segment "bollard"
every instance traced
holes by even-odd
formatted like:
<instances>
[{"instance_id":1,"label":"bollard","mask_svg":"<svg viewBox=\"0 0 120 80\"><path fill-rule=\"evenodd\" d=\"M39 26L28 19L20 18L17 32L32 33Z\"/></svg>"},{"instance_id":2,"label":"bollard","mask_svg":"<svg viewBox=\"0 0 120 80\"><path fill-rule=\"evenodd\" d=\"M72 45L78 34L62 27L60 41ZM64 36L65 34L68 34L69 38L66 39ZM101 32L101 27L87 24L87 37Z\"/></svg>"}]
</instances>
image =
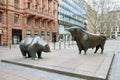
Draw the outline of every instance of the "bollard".
<instances>
[{"instance_id":1,"label":"bollard","mask_svg":"<svg viewBox=\"0 0 120 80\"><path fill-rule=\"evenodd\" d=\"M55 42L53 42L54 46L54 51L55 49Z\"/></svg>"},{"instance_id":2,"label":"bollard","mask_svg":"<svg viewBox=\"0 0 120 80\"><path fill-rule=\"evenodd\" d=\"M61 41L59 41L59 50L61 50Z\"/></svg>"}]
</instances>

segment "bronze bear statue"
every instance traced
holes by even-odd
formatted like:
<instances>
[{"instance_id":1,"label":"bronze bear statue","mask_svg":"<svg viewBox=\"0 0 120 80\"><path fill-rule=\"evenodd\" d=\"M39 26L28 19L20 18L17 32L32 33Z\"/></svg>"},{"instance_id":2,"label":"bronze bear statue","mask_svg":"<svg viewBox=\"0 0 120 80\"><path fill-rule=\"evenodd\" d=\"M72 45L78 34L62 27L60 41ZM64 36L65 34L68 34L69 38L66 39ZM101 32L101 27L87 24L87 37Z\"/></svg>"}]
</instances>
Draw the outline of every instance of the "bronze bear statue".
<instances>
[{"instance_id":1,"label":"bronze bear statue","mask_svg":"<svg viewBox=\"0 0 120 80\"><path fill-rule=\"evenodd\" d=\"M81 53L81 52L83 49L85 54L87 53L85 52L89 49L87 48L92 48L92 50L95 46L96 48L96 49L94 53L96 53L100 46L101 50L101 54L103 54L104 46L107 39L106 36L98 34L93 34L86 31L79 27L74 26L72 27L65 29L69 31L76 42L79 50L80 55Z\"/></svg>"},{"instance_id":2,"label":"bronze bear statue","mask_svg":"<svg viewBox=\"0 0 120 80\"><path fill-rule=\"evenodd\" d=\"M38 58L41 58L42 51L45 52L50 52L50 48L48 44L41 38L39 36L32 38L33 37L28 37L22 40L19 45L21 52L24 58L26 58L28 53L28 57L33 57L32 58L33 60L37 59L37 58L38 55ZM37 55L36 57L36 52L37 54Z\"/></svg>"}]
</instances>

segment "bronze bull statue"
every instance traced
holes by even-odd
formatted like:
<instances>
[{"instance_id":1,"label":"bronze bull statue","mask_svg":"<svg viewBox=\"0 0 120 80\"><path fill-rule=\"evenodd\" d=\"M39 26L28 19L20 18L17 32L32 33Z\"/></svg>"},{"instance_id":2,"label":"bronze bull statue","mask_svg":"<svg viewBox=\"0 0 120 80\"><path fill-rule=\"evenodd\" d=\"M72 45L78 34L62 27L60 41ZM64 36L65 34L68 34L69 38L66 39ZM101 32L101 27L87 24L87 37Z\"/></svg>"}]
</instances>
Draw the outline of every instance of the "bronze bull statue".
<instances>
[{"instance_id":1,"label":"bronze bull statue","mask_svg":"<svg viewBox=\"0 0 120 80\"><path fill-rule=\"evenodd\" d=\"M42 51L45 52L50 52L50 48L48 44L41 38L39 36L32 38L33 37L28 37L22 40L19 45L21 52L24 58L31 57L32 57L33 61L34 60L38 58L40 59L41 57ZM36 55L37 52L37 57ZM27 56L27 54L28 54L28 55Z\"/></svg>"},{"instance_id":2,"label":"bronze bull statue","mask_svg":"<svg viewBox=\"0 0 120 80\"><path fill-rule=\"evenodd\" d=\"M94 53L96 53L99 48L101 48L101 54L103 54L104 47L106 39L107 39L106 36L102 35L95 34L89 33L81 28L77 27L72 27L65 29L69 31L76 42L79 50L80 55L81 53L81 52L83 49L85 54L87 53L85 52L89 49L87 48L92 48L92 50L95 46L96 48L96 49Z\"/></svg>"}]
</instances>

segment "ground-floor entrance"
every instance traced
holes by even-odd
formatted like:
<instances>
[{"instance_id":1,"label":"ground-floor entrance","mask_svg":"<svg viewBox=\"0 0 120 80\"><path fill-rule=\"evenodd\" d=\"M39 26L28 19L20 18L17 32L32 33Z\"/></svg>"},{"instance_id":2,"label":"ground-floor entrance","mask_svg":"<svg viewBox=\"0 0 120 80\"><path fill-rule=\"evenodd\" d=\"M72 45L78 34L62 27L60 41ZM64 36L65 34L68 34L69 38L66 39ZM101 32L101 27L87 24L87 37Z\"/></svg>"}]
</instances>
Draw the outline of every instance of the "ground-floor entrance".
<instances>
[{"instance_id":1,"label":"ground-floor entrance","mask_svg":"<svg viewBox=\"0 0 120 80\"><path fill-rule=\"evenodd\" d=\"M18 29L12 29L12 44L19 44L19 43L22 39L22 30Z\"/></svg>"},{"instance_id":2,"label":"ground-floor entrance","mask_svg":"<svg viewBox=\"0 0 120 80\"><path fill-rule=\"evenodd\" d=\"M56 32L52 32L52 42L56 42L57 41L57 37L56 34L57 36Z\"/></svg>"}]
</instances>

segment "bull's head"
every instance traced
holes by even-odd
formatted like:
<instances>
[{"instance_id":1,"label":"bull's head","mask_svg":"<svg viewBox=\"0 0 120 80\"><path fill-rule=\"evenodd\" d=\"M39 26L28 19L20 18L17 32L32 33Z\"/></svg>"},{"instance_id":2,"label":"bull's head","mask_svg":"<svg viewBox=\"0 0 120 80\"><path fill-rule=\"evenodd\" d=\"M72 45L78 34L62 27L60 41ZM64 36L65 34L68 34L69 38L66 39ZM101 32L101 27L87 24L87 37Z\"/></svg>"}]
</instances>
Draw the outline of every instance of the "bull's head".
<instances>
[{"instance_id":1,"label":"bull's head","mask_svg":"<svg viewBox=\"0 0 120 80\"><path fill-rule=\"evenodd\" d=\"M77 36L79 36L80 37L83 32L83 29L79 27L75 26L68 28L65 29L70 32L73 38L74 37L75 38ZM81 35L78 35L79 33ZM77 34L77 35L76 35L76 34Z\"/></svg>"},{"instance_id":2,"label":"bull's head","mask_svg":"<svg viewBox=\"0 0 120 80\"><path fill-rule=\"evenodd\" d=\"M47 43L44 48L44 52L51 52L50 47Z\"/></svg>"}]
</instances>

